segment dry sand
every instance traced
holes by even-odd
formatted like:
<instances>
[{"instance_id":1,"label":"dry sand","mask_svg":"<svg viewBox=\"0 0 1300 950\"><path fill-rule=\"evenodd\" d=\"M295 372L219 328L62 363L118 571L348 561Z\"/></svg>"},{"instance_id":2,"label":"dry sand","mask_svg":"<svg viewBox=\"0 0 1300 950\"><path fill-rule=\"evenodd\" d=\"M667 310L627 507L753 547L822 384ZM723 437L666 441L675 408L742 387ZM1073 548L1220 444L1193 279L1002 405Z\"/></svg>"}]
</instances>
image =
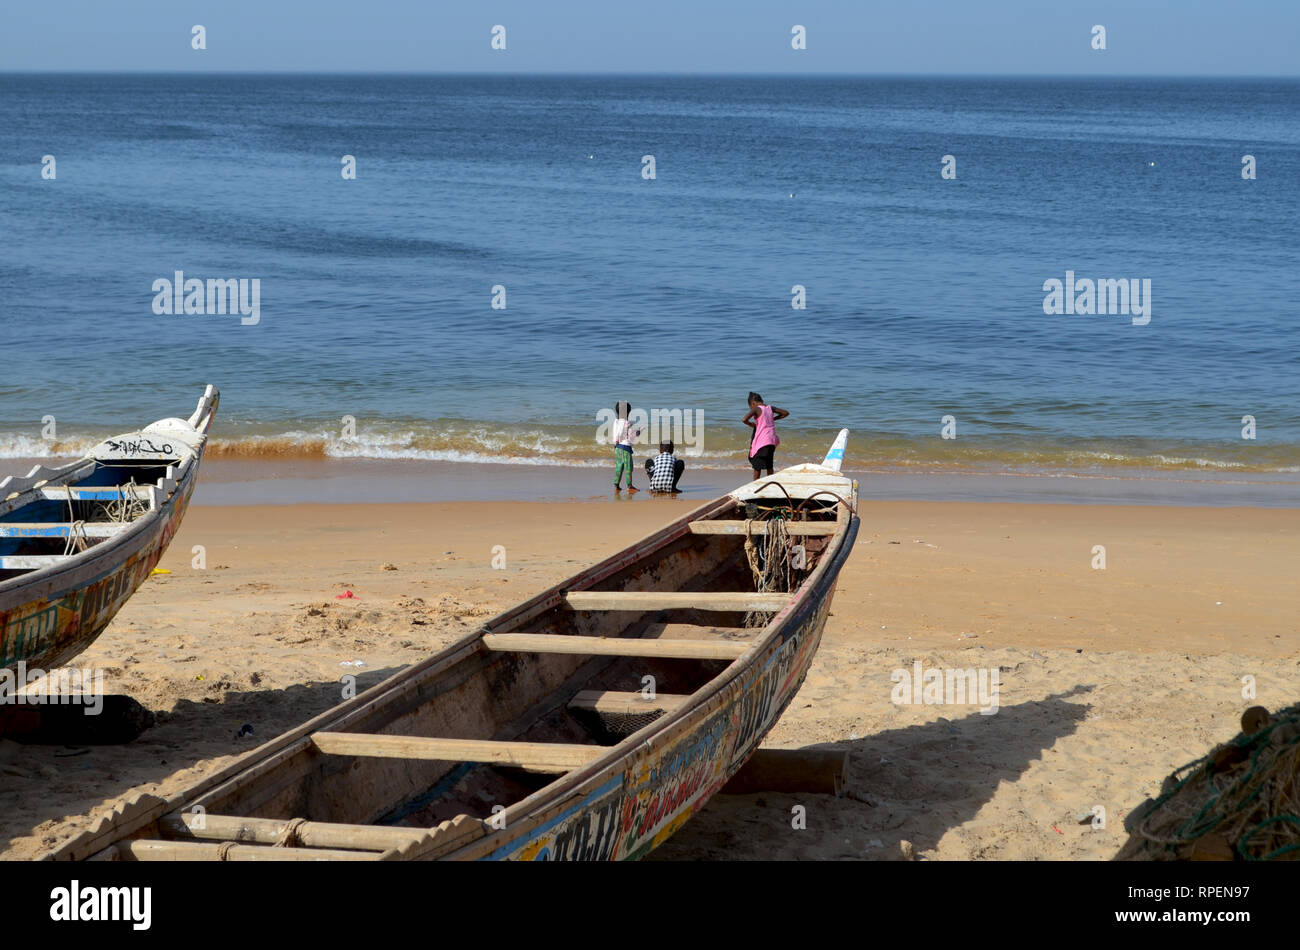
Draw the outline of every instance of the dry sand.
<instances>
[{"instance_id":1,"label":"dry sand","mask_svg":"<svg viewBox=\"0 0 1300 950\"><path fill-rule=\"evenodd\" d=\"M769 746L846 748L852 753L848 797L770 795L719 796L653 856L657 858L901 858L907 841L918 858L1110 858L1123 842L1122 820L1170 771L1237 733L1240 710L1256 702L1274 709L1300 697L1300 510L919 502L865 502L859 543L844 571L821 649L803 688L766 742ZM696 502L658 498L629 506L606 501L194 507L161 566L174 572L149 580L78 664L105 670L107 691L128 693L159 714L159 723L130 745L79 750L0 743L0 838L8 858L33 858L90 823L89 817L133 790L172 790L340 701L346 673L366 687L470 630L481 619L605 556L686 511ZM922 667L999 669L1001 707L983 716L976 705L894 705L891 672ZM1093 570L1094 544L1106 546L1106 570ZM1255 677L1257 699L1242 698L1242 677ZM506 570L491 569L495 545L505 548ZM205 548L206 570L191 567L195 544ZM792 828L794 806L806 809L806 829ZM1079 821L1103 808L1105 828ZM254 740L234 738L244 723L254 726Z\"/></svg>"}]
</instances>

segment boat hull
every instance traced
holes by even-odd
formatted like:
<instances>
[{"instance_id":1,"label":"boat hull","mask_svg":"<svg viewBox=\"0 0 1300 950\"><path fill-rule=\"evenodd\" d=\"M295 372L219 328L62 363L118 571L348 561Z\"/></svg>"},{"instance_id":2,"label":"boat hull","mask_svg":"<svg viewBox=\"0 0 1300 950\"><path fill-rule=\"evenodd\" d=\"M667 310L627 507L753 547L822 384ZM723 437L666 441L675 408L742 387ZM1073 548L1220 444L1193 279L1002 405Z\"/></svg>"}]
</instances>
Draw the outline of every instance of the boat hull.
<instances>
[{"instance_id":1,"label":"boat hull","mask_svg":"<svg viewBox=\"0 0 1300 950\"><path fill-rule=\"evenodd\" d=\"M129 799L49 856L61 860L614 860L642 858L662 844L741 770L799 691L820 644L840 575L859 533L856 484L825 465L784 469L777 481L754 482L694 510L649 536L488 621L477 631L164 799L146 792ZM797 586L755 571L773 548L756 540L774 526L762 513L786 510L798 499L784 543L803 536L812 562ZM666 684L647 714L624 711L637 681Z\"/></svg>"},{"instance_id":2,"label":"boat hull","mask_svg":"<svg viewBox=\"0 0 1300 950\"><path fill-rule=\"evenodd\" d=\"M38 524L17 524L18 532L71 527L73 501L113 501L129 489L139 501L147 499L149 508L132 521L120 523L122 531L80 553L53 559L59 562L0 582L0 672L26 667L29 674L51 670L68 663L92 644L151 573L168 548L183 519L195 488L209 430L219 402L219 392L209 385L188 421L169 417L139 431L103 441L79 461L55 470L36 467L28 477L0 480L6 524L21 520L21 514L48 503L45 491L59 491L68 503L68 516L56 523L37 518ZM97 470L122 471L130 483L105 483L94 479ZM156 472L161 468L166 473L150 485L136 485L134 472Z\"/></svg>"},{"instance_id":3,"label":"boat hull","mask_svg":"<svg viewBox=\"0 0 1300 950\"><path fill-rule=\"evenodd\" d=\"M447 859L532 860L633 860L645 857L701 809L745 764L799 690L818 649L829 612L839 571L853 546L858 522L854 518L835 556L820 579L794 607L754 660L683 719L638 747L617 765L577 785L558 802L537 807L523 820L449 855Z\"/></svg>"},{"instance_id":4,"label":"boat hull","mask_svg":"<svg viewBox=\"0 0 1300 950\"><path fill-rule=\"evenodd\" d=\"M140 526L139 534L121 539L135 549L123 560L119 551L105 550L84 563L60 572L41 585L47 590L39 596L0 613L0 668L9 669L22 662L30 669L48 670L63 666L88 648L101 634L162 558L183 518L196 483L193 473L152 523Z\"/></svg>"}]
</instances>

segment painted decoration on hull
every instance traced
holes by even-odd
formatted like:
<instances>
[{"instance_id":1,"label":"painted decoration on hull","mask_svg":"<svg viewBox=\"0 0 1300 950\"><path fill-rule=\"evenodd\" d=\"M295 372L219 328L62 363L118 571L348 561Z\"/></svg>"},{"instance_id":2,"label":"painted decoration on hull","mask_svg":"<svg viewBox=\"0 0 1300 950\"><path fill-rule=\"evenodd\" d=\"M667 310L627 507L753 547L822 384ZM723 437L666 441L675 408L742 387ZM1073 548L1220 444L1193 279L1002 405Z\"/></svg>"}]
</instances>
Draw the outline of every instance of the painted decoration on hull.
<instances>
[{"instance_id":1,"label":"painted decoration on hull","mask_svg":"<svg viewBox=\"0 0 1300 950\"><path fill-rule=\"evenodd\" d=\"M723 787L741 767L785 709L802 682L820 641L834 589L833 582L816 609L767 655L748 677L725 687L726 704L672 745L639 755L621 777L611 778L561 814L531 830L526 836L507 843L485 857L500 860L613 860L642 858L670 836Z\"/></svg>"},{"instance_id":2,"label":"painted decoration on hull","mask_svg":"<svg viewBox=\"0 0 1300 950\"><path fill-rule=\"evenodd\" d=\"M83 651L108 625L121 607L134 593L161 559L183 517L196 482L192 473L186 485L164 516L164 522L156 540L102 575L88 582L79 581L74 588L50 599L37 600L0 614L0 668L7 668L22 660L31 665L47 667L61 665Z\"/></svg>"}]
</instances>

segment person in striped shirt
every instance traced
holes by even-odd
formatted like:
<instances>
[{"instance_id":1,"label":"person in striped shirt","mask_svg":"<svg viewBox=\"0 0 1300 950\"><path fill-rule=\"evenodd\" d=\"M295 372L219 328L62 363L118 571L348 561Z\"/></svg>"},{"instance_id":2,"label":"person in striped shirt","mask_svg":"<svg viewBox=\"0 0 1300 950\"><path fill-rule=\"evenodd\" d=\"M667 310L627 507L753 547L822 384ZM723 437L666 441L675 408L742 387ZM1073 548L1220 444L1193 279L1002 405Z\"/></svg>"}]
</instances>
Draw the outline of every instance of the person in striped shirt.
<instances>
[{"instance_id":1,"label":"person in striped shirt","mask_svg":"<svg viewBox=\"0 0 1300 950\"><path fill-rule=\"evenodd\" d=\"M660 454L653 459L647 459L645 464L646 472L650 479L650 488L653 493L680 493L677 483L685 469L684 462L674 456L674 445L672 441L661 441L660 446Z\"/></svg>"}]
</instances>

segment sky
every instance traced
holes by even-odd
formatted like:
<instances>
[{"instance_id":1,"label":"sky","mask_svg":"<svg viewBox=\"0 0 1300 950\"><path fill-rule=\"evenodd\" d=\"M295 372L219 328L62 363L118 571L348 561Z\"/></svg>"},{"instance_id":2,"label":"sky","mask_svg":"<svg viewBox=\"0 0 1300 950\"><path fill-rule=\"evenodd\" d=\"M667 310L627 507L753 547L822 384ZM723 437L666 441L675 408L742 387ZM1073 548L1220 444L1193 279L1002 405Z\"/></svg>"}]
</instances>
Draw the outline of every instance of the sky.
<instances>
[{"instance_id":1,"label":"sky","mask_svg":"<svg viewBox=\"0 0 1300 950\"><path fill-rule=\"evenodd\" d=\"M0 16L0 71L263 72L711 73L1049 75L1300 76L1300 0L891 0L727 0L170 0L5 0ZM206 50L191 48L193 25L206 28ZM806 50L791 48L793 26L806 27ZM1106 27L1106 50L1091 48L1095 25ZM492 29L505 26L505 50L491 49Z\"/></svg>"}]
</instances>

